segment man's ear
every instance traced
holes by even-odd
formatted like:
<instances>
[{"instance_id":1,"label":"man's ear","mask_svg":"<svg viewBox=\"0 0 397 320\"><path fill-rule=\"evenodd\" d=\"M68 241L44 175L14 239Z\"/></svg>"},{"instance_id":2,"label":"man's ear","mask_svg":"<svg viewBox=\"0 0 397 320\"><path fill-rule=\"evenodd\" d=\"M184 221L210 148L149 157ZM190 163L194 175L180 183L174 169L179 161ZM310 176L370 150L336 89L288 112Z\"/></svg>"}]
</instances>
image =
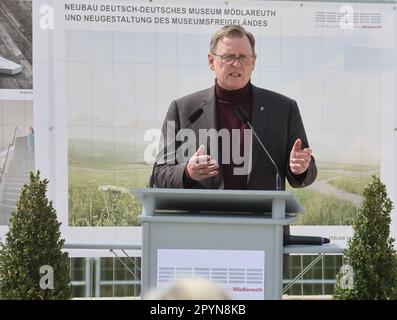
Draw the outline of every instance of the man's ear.
<instances>
[{"instance_id":1,"label":"man's ear","mask_svg":"<svg viewBox=\"0 0 397 320\"><path fill-rule=\"evenodd\" d=\"M211 70L214 71L214 56L210 53L208 53L208 63Z\"/></svg>"},{"instance_id":2,"label":"man's ear","mask_svg":"<svg viewBox=\"0 0 397 320\"><path fill-rule=\"evenodd\" d=\"M253 71L255 69L256 61L257 56L255 54L255 57L253 61L252 70Z\"/></svg>"}]
</instances>

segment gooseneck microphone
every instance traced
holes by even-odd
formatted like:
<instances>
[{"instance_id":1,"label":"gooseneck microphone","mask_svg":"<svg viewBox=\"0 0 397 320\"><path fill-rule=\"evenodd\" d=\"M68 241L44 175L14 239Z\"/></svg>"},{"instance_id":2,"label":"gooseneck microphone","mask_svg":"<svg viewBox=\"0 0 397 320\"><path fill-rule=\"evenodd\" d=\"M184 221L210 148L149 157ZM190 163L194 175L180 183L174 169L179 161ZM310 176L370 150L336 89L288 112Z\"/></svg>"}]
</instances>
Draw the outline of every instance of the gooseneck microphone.
<instances>
[{"instance_id":1,"label":"gooseneck microphone","mask_svg":"<svg viewBox=\"0 0 397 320\"><path fill-rule=\"evenodd\" d=\"M276 190L281 190L281 178L279 172L279 170L276 164L264 145L256 133L251 123L250 119L241 106L237 105L234 107L234 111L241 121L249 126L252 131L253 134L259 143L262 148L265 152L273 165L275 167L276 173Z\"/></svg>"},{"instance_id":2,"label":"gooseneck microphone","mask_svg":"<svg viewBox=\"0 0 397 320\"><path fill-rule=\"evenodd\" d=\"M182 128L180 129L171 143L164 146L158 154L159 155L161 155L165 150L167 148L172 144L176 142L178 135L181 131L191 124L192 124L198 120L203 113L203 108L199 108L188 117L188 119ZM148 187L152 188L157 186L156 185L156 184L154 176L154 171L157 164L157 163L161 158L157 159L153 165L152 172L149 181Z\"/></svg>"},{"instance_id":3,"label":"gooseneck microphone","mask_svg":"<svg viewBox=\"0 0 397 320\"><path fill-rule=\"evenodd\" d=\"M189 124L193 124L201 116L203 112L203 108L198 108L194 113L189 116L187 121L183 127L182 129L186 128Z\"/></svg>"}]
</instances>

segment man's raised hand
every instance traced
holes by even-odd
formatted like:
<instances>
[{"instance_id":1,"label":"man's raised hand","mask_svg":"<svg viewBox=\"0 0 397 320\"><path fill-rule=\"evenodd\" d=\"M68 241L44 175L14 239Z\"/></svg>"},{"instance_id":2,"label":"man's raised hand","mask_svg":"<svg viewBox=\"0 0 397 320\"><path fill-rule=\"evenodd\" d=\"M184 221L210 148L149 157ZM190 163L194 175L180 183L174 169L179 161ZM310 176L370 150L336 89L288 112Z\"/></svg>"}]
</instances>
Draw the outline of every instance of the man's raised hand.
<instances>
[{"instance_id":1,"label":"man's raised hand","mask_svg":"<svg viewBox=\"0 0 397 320\"><path fill-rule=\"evenodd\" d=\"M189 174L192 179L197 181L210 178L219 174L219 166L214 159L212 159L210 155L204 155L205 150L205 146L201 144L196 152L189 160L187 166L187 170Z\"/></svg>"},{"instance_id":2,"label":"man's raised hand","mask_svg":"<svg viewBox=\"0 0 397 320\"><path fill-rule=\"evenodd\" d=\"M298 138L295 142L290 153L290 157L289 164L291 172L296 175L303 173L308 169L311 159L312 149L308 148L301 149L302 145L302 141Z\"/></svg>"}]
</instances>

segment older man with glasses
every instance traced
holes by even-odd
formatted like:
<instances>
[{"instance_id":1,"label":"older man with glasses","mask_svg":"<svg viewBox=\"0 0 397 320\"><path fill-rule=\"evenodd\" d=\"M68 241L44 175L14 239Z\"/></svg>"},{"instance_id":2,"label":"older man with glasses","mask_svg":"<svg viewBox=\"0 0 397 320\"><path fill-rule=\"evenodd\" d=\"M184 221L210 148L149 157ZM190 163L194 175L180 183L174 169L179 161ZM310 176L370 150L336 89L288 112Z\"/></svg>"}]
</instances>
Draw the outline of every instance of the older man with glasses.
<instances>
[{"instance_id":1,"label":"older man with glasses","mask_svg":"<svg viewBox=\"0 0 397 320\"><path fill-rule=\"evenodd\" d=\"M207 89L199 91L173 101L170 106L163 125L163 136L167 134L168 123L174 123L176 132L180 131L185 124L189 124L191 115L201 107L204 113L189 127L196 135L195 143L197 150L187 161L160 162L155 164L151 181L154 186L166 188L199 188L249 190L268 190L285 189L286 177L291 187L303 187L311 184L316 178L317 170L307 138L298 107L295 101L278 93L257 87L251 84L251 75L255 67L257 57L255 51L255 40L252 34L240 26L233 25L223 27L212 36L208 58L209 67L215 74L215 85ZM199 131L204 129L231 134L228 145L228 139L223 139L216 150L208 150L199 140ZM258 139L244 139L246 130L250 129L236 112L236 106L249 120L248 125L252 124ZM235 148L241 156L241 150L249 150L248 160L249 164L247 171L238 171L245 165L236 160ZM214 151L222 157L213 157ZM277 185L276 173L280 186Z\"/></svg>"}]
</instances>

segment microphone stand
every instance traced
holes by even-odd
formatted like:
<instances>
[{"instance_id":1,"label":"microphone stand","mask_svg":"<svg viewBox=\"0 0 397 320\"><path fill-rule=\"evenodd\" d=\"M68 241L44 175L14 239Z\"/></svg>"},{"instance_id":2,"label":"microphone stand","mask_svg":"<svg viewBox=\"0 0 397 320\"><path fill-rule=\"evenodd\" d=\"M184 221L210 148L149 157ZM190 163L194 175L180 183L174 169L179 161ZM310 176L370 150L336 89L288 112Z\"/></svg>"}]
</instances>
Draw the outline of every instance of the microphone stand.
<instances>
[{"instance_id":1,"label":"microphone stand","mask_svg":"<svg viewBox=\"0 0 397 320\"><path fill-rule=\"evenodd\" d=\"M281 178L279 172L279 170L273 159L262 142L258 136L251 123L248 116L245 112L239 105L235 106L234 110L236 114L242 122L247 124L250 128L251 129L253 134L259 143L262 148L265 152L273 165L276 171L276 190L279 191L281 190Z\"/></svg>"},{"instance_id":2,"label":"microphone stand","mask_svg":"<svg viewBox=\"0 0 397 320\"><path fill-rule=\"evenodd\" d=\"M276 190L279 191L281 190L281 179L278 168L266 148L261 141L249 121L246 121L247 125L251 128L252 132L262 148L266 153L271 162L276 169Z\"/></svg>"}]
</instances>

